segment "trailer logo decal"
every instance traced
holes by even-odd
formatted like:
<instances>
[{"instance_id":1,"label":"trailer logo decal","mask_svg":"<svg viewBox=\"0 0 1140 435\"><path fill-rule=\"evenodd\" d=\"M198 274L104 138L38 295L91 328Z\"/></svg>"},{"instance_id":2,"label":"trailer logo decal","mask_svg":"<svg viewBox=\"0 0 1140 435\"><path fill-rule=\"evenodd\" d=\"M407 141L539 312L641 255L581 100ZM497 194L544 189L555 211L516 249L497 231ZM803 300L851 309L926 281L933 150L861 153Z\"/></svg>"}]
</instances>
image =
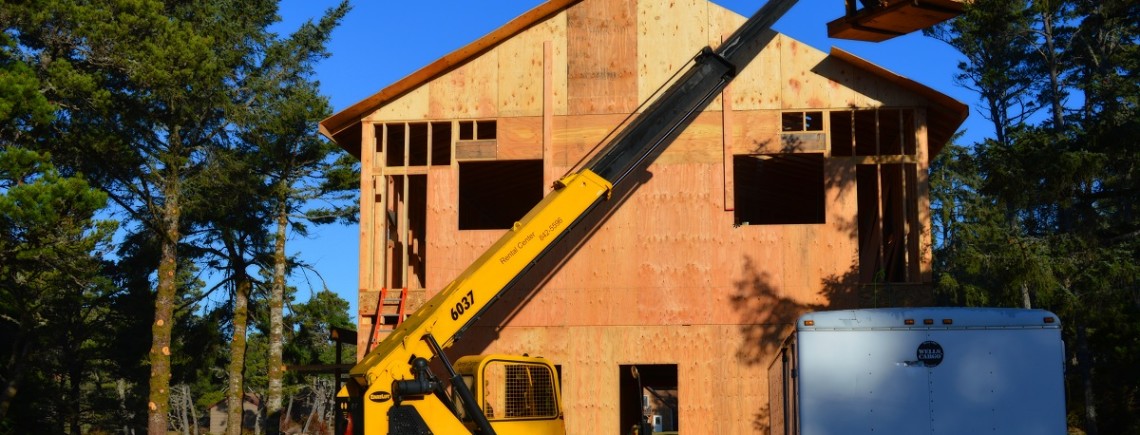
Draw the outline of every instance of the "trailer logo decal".
<instances>
[{"instance_id":1,"label":"trailer logo decal","mask_svg":"<svg viewBox=\"0 0 1140 435\"><path fill-rule=\"evenodd\" d=\"M374 402L380 403L385 402L391 399L391 393L384 391L377 391L369 394L369 399Z\"/></svg>"},{"instance_id":2,"label":"trailer logo decal","mask_svg":"<svg viewBox=\"0 0 1140 435\"><path fill-rule=\"evenodd\" d=\"M943 348L939 343L932 341L925 341L918 346L917 353L917 359L923 363L927 367L936 367L942 362L944 354Z\"/></svg>"}]
</instances>

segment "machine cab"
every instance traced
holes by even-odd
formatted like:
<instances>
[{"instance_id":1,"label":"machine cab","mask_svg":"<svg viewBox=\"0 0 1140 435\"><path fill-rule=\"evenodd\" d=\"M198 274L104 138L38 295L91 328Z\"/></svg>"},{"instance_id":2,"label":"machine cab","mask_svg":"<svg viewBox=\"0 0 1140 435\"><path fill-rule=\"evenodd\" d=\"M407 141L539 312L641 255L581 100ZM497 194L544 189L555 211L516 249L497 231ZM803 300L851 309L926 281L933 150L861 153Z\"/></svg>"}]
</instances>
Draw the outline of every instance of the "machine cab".
<instances>
[{"instance_id":1,"label":"machine cab","mask_svg":"<svg viewBox=\"0 0 1140 435\"><path fill-rule=\"evenodd\" d=\"M561 409L559 376L553 364L546 358L497 354L464 356L455 363L456 371L463 376L464 381L474 394L478 408L482 410L494 430L499 434L565 434L565 427ZM463 408L458 397L453 393L455 412L469 429L475 430L474 422Z\"/></svg>"}]
</instances>

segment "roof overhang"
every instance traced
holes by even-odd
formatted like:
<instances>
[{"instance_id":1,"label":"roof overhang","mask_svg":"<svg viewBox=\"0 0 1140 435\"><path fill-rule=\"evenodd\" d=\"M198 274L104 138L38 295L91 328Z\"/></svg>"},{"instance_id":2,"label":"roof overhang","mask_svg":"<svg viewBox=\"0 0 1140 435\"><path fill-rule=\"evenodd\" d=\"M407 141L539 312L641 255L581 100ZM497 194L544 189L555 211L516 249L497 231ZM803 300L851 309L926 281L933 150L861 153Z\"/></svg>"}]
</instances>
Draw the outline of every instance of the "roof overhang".
<instances>
[{"instance_id":1,"label":"roof overhang","mask_svg":"<svg viewBox=\"0 0 1140 435\"><path fill-rule=\"evenodd\" d=\"M969 107L965 104L927 86L892 72L837 47L832 47L830 56L836 59L847 63L884 80L900 88L911 92L925 99L931 103L928 109L928 133L929 157L932 160L950 140L969 115Z\"/></svg>"},{"instance_id":2,"label":"roof overhang","mask_svg":"<svg viewBox=\"0 0 1140 435\"><path fill-rule=\"evenodd\" d=\"M321 134L330 139L355 156L360 158L361 120L373 111L465 63L512 37L583 0L550 0L528 11L496 30L416 71L376 93L321 121L318 126ZM968 116L968 106L931 88L880 67L841 49L833 47L829 56L847 63L929 100L932 104L929 119L929 144L931 158L941 150Z\"/></svg>"}]
</instances>

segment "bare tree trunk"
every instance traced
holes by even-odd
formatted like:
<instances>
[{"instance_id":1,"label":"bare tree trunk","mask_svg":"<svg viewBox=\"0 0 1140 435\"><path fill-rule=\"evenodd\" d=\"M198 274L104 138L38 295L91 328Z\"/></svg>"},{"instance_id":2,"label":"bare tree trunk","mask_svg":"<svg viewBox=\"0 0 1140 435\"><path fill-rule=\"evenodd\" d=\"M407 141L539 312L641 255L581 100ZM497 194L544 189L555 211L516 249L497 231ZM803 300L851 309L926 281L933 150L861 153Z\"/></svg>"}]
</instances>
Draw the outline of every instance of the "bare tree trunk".
<instances>
[{"instance_id":1,"label":"bare tree trunk","mask_svg":"<svg viewBox=\"0 0 1140 435\"><path fill-rule=\"evenodd\" d=\"M274 252L274 267L273 280L269 304L270 312L269 348L268 365L268 398L267 403L268 429L267 433L271 435L277 435L280 431L283 383L283 315L286 263L285 247L288 218L284 200L278 207L277 223Z\"/></svg>"},{"instance_id":2,"label":"bare tree trunk","mask_svg":"<svg viewBox=\"0 0 1140 435\"><path fill-rule=\"evenodd\" d=\"M117 391L120 403L120 410L123 423L124 422L122 435L133 435L134 433L127 422L131 421L133 416L126 405L126 381L123 379L118 379L117 384Z\"/></svg>"},{"instance_id":3,"label":"bare tree trunk","mask_svg":"<svg viewBox=\"0 0 1140 435\"><path fill-rule=\"evenodd\" d=\"M294 397L292 394L289 398L288 405L284 409L282 421L283 422L282 426L289 426L292 422L292 418L291 414L294 403Z\"/></svg>"},{"instance_id":4,"label":"bare tree trunk","mask_svg":"<svg viewBox=\"0 0 1140 435\"><path fill-rule=\"evenodd\" d=\"M244 412L244 388L243 381L244 359L246 348L246 334L248 315L248 300L252 284L248 277L244 275L244 268L235 267L235 287L233 325L233 335L231 345L230 362L228 370L229 382L227 396L227 420L226 431L227 435L241 435Z\"/></svg>"},{"instance_id":5,"label":"bare tree trunk","mask_svg":"<svg viewBox=\"0 0 1140 435\"><path fill-rule=\"evenodd\" d=\"M329 399L329 392L325 390L331 390L327 383L323 383L319 377L314 377L310 386L311 396L311 411L305 422L303 429L303 433L310 433L310 426L315 419L319 425L323 424L324 416Z\"/></svg>"},{"instance_id":6,"label":"bare tree trunk","mask_svg":"<svg viewBox=\"0 0 1140 435\"><path fill-rule=\"evenodd\" d=\"M149 384L148 419L148 435L166 435L169 427L168 416L170 405L169 385L171 376L170 353L174 307L176 300L177 247L180 237L179 226L180 208L177 182L169 182L167 188L162 220L164 232L161 241L161 251L157 279L157 289L155 303L155 320L152 326L152 344L149 355L151 369ZM177 174L170 178L176 180Z\"/></svg>"},{"instance_id":7,"label":"bare tree trunk","mask_svg":"<svg viewBox=\"0 0 1140 435\"><path fill-rule=\"evenodd\" d=\"M1023 308L1028 309L1032 308L1031 298L1029 288L1027 282L1022 282L1020 286L1023 306Z\"/></svg>"},{"instance_id":8,"label":"bare tree trunk","mask_svg":"<svg viewBox=\"0 0 1140 435\"><path fill-rule=\"evenodd\" d=\"M184 384L180 384L172 387L171 405L173 417L171 422L174 429L181 432L184 435L191 435L191 428L196 424L195 420L191 420L189 413L193 407L193 403L188 385Z\"/></svg>"}]
</instances>

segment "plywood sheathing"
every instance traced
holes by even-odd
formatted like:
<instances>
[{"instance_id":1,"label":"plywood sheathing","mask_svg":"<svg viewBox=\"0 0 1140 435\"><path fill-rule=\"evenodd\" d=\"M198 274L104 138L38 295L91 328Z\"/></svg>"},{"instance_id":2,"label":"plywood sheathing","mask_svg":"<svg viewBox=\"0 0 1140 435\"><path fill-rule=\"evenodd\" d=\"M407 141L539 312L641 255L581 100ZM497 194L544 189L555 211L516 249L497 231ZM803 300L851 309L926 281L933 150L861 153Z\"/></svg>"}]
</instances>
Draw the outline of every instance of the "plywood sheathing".
<instances>
[{"instance_id":1,"label":"plywood sheathing","mask_svg":"<svg viewBox=\"0 0 1140 435\"><path fill-rule=\"evenodd\" d=\"M631 113L639 103L637 91L638 73L635 60L637 55L637 3L624 0L594 0L578 4L567 11L567 43L568 71L567 78L568 114Z\"/></svg>"},{"instance_id":2,"label":"plywood sheathing","mask_svg":"<svg viewBox=\"0 0 1140 435\"><path fill-rule=\"evenodd\" d=\"M629 64L636 65L638 83L637 102L645 101L675 74L688 64L701 47L709 46L709 13L710 3L705 0L675 0L671 1L649 1L629 2L637 7L637 42L636 63L631 59L624 60Z\"/></svg>"}]
</instances>

